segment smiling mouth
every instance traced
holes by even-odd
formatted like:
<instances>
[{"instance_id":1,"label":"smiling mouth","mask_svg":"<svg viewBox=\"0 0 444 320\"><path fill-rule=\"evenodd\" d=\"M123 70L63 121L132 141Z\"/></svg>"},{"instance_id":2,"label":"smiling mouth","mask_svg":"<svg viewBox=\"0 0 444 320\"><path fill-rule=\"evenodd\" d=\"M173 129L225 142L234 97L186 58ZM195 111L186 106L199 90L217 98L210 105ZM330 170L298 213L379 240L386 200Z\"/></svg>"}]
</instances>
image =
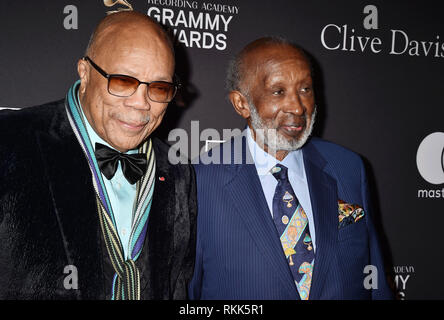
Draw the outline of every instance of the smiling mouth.
<instances>
[{"instance_id":1,"label":"smiling mouth","mask_svg":"<svg viewBox=\"0 0 444 320\"><path fill-rule=\"evenodd\" d=\"M299 132L299 131L303 130L304 126L302 125L286 125L282 126L283 129L289 131L295 131Z\"/></svg>"},{"instance_id":2,"label":"smiling mouth","mask_svg":"<svg viewBox=\"0 0 444 320\"><path fill-rule=\"evenodd\" d=\"M306 125L305 123L300 123L302 124L291 124L281 125L280 127L286 134L291 135L296 135L300 133L305 129Z\"/></svg>"},{"instance_id":3,"label":"smiling mouth","mask_svg":"<svg viewBox=\"0 0 444 320\"><path fill-rule=\"evenodd\" d=\"M124 128L135 131L138 131L144 128L148 123L149 122L141 122L143 123L137 122L127 122L120 120L117 121L124 127Z\"/></svg>"}]
</instances>

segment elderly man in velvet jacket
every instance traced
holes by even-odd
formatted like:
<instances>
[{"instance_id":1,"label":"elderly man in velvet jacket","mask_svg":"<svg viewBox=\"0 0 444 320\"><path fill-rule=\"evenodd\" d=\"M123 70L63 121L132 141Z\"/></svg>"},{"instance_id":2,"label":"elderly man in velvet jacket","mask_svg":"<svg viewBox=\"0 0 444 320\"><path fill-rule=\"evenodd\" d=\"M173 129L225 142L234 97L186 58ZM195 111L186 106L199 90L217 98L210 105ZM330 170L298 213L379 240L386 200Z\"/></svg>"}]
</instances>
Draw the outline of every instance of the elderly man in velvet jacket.
<instances>
[{"instance_id":1,"label":"elderly man in velvet jacket","mask_svg":"<svg viewBox=\"0 0 444 320\"><path fill-rule=\"evenodd\" d=\"M168 147L151 135L161 122L169 102L174 98L178 85L173 78L175 65L172 43L160 26L145 15L134 12L119 12L104 18L94 32L84 57L78 61L79 80L70 89L64 100L17 111L1 111L0 119L0 299L187 299L186 287L193 273L196 208L194 171L190 165L172 165L167 160Z\"/></svg>"}]
</instances>

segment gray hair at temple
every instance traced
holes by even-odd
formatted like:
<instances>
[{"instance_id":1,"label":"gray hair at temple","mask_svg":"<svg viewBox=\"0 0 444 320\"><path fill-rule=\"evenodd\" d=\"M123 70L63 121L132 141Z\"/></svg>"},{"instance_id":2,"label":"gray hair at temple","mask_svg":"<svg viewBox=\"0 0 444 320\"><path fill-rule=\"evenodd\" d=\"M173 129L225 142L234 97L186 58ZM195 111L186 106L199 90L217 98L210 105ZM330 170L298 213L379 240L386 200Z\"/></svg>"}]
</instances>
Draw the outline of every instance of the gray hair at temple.
<instances>
[{"instance_id":1,"label":"gray hair at temple","mask_svg":"<svg viewBox=\"0 0 444 320\"><path fill-rule=\"evenodd\" d=\"M244 95L249 96L249 88L244 82L243 84L244 74L247 70L244 70L244 60L246 55L252 51L257 49L261 47L274 46L289 46L294 48L298 50L306 59L310 66L311 73L313 77L313 69L312 65L311 60L303 48L296 44L291 42L283 37L272 36L270 37L265 37L257 39L250 43L246 46L237 54L230 60L228 66L227 70L226 83L226 88L229 92L237 90L244 94Z\"/></svg>"}]
</instances>

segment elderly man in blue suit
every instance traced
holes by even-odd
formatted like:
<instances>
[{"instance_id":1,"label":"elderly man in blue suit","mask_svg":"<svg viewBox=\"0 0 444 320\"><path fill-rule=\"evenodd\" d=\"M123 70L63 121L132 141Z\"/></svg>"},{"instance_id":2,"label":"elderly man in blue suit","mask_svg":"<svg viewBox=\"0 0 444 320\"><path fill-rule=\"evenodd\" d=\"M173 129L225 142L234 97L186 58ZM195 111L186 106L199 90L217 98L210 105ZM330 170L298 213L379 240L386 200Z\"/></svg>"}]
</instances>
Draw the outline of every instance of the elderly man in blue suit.
<instances>
[{"instance_id":1,"label":"elderly man in blue suit","mask_svg":"<svg viewBox=\"0 0 444 320\"><path fill-rule=\"evenodd\" d=\"M390 299L392 295L387 283L378 239L372 219L366 177L362 161L358 155L338 145L316 138L309 139L315 121L316 109L311 64L302 49L280 38L261 38L247 45L232 61L228 74L229 98L237 113L246 119L248 126L243 133L201 157L199 163L195 166L198 186L198 228L196 260L194 275L189 287L190 298L197 299Z\"/></svg>"}]
</instances>

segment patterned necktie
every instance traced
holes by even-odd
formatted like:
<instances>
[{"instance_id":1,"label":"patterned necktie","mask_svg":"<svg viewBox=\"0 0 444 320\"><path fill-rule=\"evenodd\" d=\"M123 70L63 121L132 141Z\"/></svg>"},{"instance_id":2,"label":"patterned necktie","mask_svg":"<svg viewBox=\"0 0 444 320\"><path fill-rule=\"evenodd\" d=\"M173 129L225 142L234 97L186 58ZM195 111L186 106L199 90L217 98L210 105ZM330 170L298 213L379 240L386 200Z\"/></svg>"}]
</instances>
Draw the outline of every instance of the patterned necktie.
<instances>
[{"instance_id":1,"label":"patterned necktie","mask_svg":"<svg viewBox=\"0 0 444 320\"><path fill-rule=\"evenodd\" d=\"M300 296L302 300L307 300L309 296L314 259L314 255L307 217L298 200L288 179L288 168L279 164L271 169L271 172L278 182L273 200L273 219L280 237L280 240L298 290Z\"/></svg>"}]
</instances>

